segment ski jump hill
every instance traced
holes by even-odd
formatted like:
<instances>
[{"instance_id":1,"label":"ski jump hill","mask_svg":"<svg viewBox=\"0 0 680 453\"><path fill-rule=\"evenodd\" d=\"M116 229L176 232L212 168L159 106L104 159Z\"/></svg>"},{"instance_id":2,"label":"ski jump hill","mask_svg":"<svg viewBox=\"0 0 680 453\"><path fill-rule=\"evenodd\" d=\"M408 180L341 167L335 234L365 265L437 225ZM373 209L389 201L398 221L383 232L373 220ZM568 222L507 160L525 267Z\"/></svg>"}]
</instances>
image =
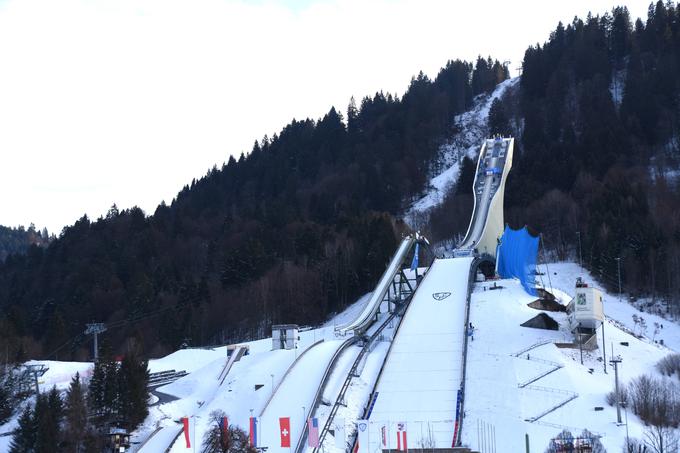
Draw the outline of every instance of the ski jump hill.
<instances>
[{"instance_id":1,"label":"ski jump hill","mask_svg":"<svg viewBox=\"0 0 680 453\"><path fill-rule=\"evenodd\" d=\"M479 264L483 261L494 261L496 254L496 247L503 232L503 195L505 183L512 162L513 138L495 138L484 141L480 153L473 188L475 197L473 213L465 238L455 251L453 258L435 259L425 274L405 312L375 387L370 406L364 415L366 430L359 435L359 444L368 442L367 448L359 451L379 451L383 446L383 432L390 439L394 438L395 423L406 425L409 446L441 449L459 446L464 412L464 389L469 319L469 297Z\"/></svg>"}]
</instances>

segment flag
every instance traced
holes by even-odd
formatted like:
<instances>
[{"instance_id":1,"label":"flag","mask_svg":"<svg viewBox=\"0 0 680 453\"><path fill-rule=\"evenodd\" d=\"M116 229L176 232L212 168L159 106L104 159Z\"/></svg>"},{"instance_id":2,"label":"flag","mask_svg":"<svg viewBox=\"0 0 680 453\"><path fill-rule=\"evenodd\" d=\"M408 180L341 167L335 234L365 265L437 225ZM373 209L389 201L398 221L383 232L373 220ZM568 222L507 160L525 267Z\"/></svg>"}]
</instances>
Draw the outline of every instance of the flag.
<instances>
[{"instance_id":1,"label":"flag","mask_svg":"<svg viewBox=\"0 0 680 453\"><path fill-rule=\"evenodd\" d=\"M222 435L222 443L224 447L227 447L229 442L228 443L229 438L228 423L228 416L227 418L226 416L221 418L220 423L220 427Z\"/></svg>"},{"instance_id":2,"label":"flag","mask_svg":"<svg viewBox=\"0 0 680 453\"><path fill-rule=\"evenodd\" d=\"M182 417L183 430L186 444L186 448L191 448L190 427L190 419L187 417Z\"/></svg>"},{"instance_id":3,"label":"flag","mask_svg":"<svg viewBox=\"0 0 680 453\"><path fill-rule=\"evenodd\" d=\"M358 431L357 440L357 452L369 452L369 420L357 420L357 433Z\"/></svg>"},{"instance_id":4,"label":"flag","mask_svg":"<svg viewBox=\"0 0 680 453\"><path fill-rule=\"evenodd\" d=\"M347 448L346 443L345 420L338 418L335 422L335 432L334 430L335 446L343 451Z\"/></svg>"},{"instance_id":5,"label":"flag","mask_svg":"<svg viewBox=\"0 0 680 453\"><path fill-rule=\"evenodd\" d=\"M387 447L387 430L385 425L384 424L381 428L381 437L382 447Z\"/></svg>"},{"instance_id":6,"label":"flag","mask_svg":"<svg viewBox=\"0 0 680 453\"><path fill-rule=\"evenodd\" d=\"M397 451L408 451L407 442L406 427L406 423L402 422L397 424Z\"/></svg>"},{"instance_id":7,"label":"flag","mask_svg":"<svg viewBox=\"0 0 680 453\"><path fill-rule=\"evenodd\" d=\"M249 432L249 438L250 446L255 447L257 447L257 425L258 421L256 417L250 417L249 422L250 427Z\"/></svg>"},{"instance_id":8,"label":"flag","mask_svg":"<svg viewBox=\"0 0 680 453\"><path fill-rule=\"evenodd\" d=\"M416 243L415 250L413 258L411 265L410 270L414 271L418 268L419 262L419 245L420 244Z\"/></svg>"},{"instance_id":9,"label":"flag","mask_svg":"<svg viewBox=\"0 0 680 453\"><path fill-rule=\"evenodd\" d=\"M308 421L308 446L313 447L319 447L319 427L317 418L309 418Z\"/></svg>"},{"instance_id":10,"label":"flag","mask_svg":"<svg viewBox=\"0 0 680 453\"><path fill-rule=\"evenodd\" d=\"M280 429L280 446L283 448L290 448L291 443L290 442L290 417L279 417Z\"/></svg>"}]
</instances>

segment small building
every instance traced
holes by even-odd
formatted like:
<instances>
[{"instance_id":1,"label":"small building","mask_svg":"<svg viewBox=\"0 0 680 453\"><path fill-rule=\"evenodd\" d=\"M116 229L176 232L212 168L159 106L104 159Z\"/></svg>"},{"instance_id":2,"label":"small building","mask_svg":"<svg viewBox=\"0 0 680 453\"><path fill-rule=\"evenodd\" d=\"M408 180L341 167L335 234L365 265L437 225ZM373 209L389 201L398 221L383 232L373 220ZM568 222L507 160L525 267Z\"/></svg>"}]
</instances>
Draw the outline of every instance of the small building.
<instances>
[{"instance_id":1,"label":"small building","mask_svg":"<svg viewBox=\"0 0 680 453\"><path fill-rule=\"evenodd\" d=\"M108 435L108 439L109 451L117 453L121 453L129 451L131 445L130 442L130 435L125 429L113 427L109 429Z\"/></svg>"},{"instance_id":2,"label":"small building","mask_svg":"<svg viewBox=\"0 0 680 453\"><path fill-rule=\"evenodd\" d=\"M567 310L570 315L572 326L576 326L580 325L582 328L595 329L599 327L604 320L603 303L602 294L600 290L587 284L579 277L576 282L575 289L575 296L569 304Z\"/></svg>"},{"instance_id":3,"label":"small building","mask_svg":"<svg viewBox=\"0 0 680 453\"><path fill-rule=\"evenodd\" d=\"M297 348L297 346L299 339L299 326L295 324L281 324L277 325L272 325L272 350L283 349L288 350Z\"/></svg>"},{"instance_id":4,"label":"small building","mask_svg":"<svg viewBox=\"0 0 680 453\"><path fill-rule=\"evenodd\" d=\"M594 342L596 345L596 331L602 324L604 320L603 301L601 290L587 284L579 277L576 282L575 289L575 295L567 307L571 329L575 336L577 343L584 344L588 342Z\"/></svg>"}]
</instances>

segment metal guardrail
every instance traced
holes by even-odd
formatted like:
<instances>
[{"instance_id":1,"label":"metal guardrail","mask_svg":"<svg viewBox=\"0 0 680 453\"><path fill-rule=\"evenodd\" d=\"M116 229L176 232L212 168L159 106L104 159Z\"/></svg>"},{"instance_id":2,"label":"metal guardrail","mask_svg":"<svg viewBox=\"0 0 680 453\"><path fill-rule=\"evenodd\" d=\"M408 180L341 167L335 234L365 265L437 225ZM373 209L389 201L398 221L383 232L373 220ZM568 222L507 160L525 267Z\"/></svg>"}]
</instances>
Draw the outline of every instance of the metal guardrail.
<instances>
[{"instance_id":1,"label":"metal guardrail","mask_svg":"<svg viewBox=\"0 0 680 453\"><path fill-rule=\"evenodd\" d=\"M343 405L345 395L351 383L352 378L357 376L357 370L365 355L371 350L372 344L381 335L383 330L392 322L395 317L401 315L400 321L395 330L395 336L412 298L414 293L412 293L399 308L394 311L383 323L365 342L364 346L355 360L348 374L326 422L320 433L319 444L321 446L328 432L339 407ZM384 361L383 368L391 349L391 344ZM312 453L318 453L321 447L315 447ZM371 394L372 397L376 387L375 385ZM376 380L376 386L379 379ZM382 372L382 366L380 372Z\"/></svg>"},{"instance_id":2,"label":"metal guardrail","mask_svg":"<svg viewBox=\"0 0 680 453\"><path fill-rule=\"evenodd\" d=\"M466 298L466 309L465 322L463 332L464 337L463 342L462 368L461 387L461 395L460 420L457 433L454 433L455 443L454 447L461 446L461 435L463 428L464 415L465 391L468 342L467 327L470 321L470 303L471 295L476 279L477 269L483 260L479 258L476 258L471 262L468 280L468 286Z\"/></svg>"},{"instance_id":3,"label":"metal guardrail","mask_svg":"<svg viewBox=\"0 0 680 453\"><path fill-rule=\"evenodd\" d=\"M314 398L313 403L310 409L310 413L309 418L312 418L323 396L323 393L333 370L337 364L337 362L340 357L345 351L348 348L358 341L359 337L353 336L343 342L333 355L327 366ZM308 434L308 424L304 423L303 429L295 447L296 453L302 453L305 448L304 442Z\"/></svg>"},{"instance_id":4,"label":"metal guardrail","mask_svg":"<svg viewBox=\"0 0 680 453\"><path fill-rule=\"evenodd\" d=\"M552 343L554 341L550 340L545 340L533 344L511 355L517 357L518 357L523 354L541 346Z\"/></svg>"},{"instance_id":5,"label":"metal guardrail","mask_svg":"<svg viewBox=\"0 0 680 453\"><path fill-rule=\"evenodd\" d=\"M362 335L372 323L374 317L377 313L397 274L402 271L402 265L408 254L411 249L417 241L416 236L406 236L402 241L387 267L382 275L365 308L354 321L346 325L336 328L337 331L344 333L351 331Z\"/></svg>"},{"instance_id":6,"label":"metal guardrail","mask_svg":"<svg viewBox=\"0 0 680 453\"><path fill-rule=\"evenodd\" d=\"M294 367L302 358L307 352L324 341L322 338L321 340L317 341L310 346L306 349L299 355L295 359L288 368L271 393L260 412L260 417L263 415L266 409L282 384L290 373Z\"/></svg>"}]
</instances>

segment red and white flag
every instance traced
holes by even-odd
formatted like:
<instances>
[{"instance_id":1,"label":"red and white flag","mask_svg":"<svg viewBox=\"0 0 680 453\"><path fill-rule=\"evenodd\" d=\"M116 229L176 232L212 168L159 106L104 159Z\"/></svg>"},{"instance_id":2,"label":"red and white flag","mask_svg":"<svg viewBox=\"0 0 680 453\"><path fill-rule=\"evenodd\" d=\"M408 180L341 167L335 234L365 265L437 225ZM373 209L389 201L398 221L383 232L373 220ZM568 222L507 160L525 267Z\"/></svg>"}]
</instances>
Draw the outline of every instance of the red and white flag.
<instances>
[{"instance_id":1,"label":"red and white flag","mask_svg":"<svg viewBox=\"0 0 680 453\"><path fill-rule=\"evenodd\" d=\"M182 430L184 434L186 446L187 449L192 448L191 442L191 438L192 430L194 422L191 418L187 417L182 417L181 419L183 427Z\"/></svg>"},{"instance_id":2,"label":"red and white flag","mask_svg":"<svg viewBox=\"0 0 680 453\"><path fill-rule=\"evenodd\" d=\"M280 429L280 443L282 448L290 448L291 443L290 442L290 417L279 417Z\"/></svg>"},{"instance_id":3,"label":"red and white flag","mask_svg":"<svg viewBox=\"0 0 680 453\"><path fill-rule=\"evenodd\" d=\"M406 422L402 422L397 424L397 451L408 451L407 443Z\"/></svg>"}]
</instances>

